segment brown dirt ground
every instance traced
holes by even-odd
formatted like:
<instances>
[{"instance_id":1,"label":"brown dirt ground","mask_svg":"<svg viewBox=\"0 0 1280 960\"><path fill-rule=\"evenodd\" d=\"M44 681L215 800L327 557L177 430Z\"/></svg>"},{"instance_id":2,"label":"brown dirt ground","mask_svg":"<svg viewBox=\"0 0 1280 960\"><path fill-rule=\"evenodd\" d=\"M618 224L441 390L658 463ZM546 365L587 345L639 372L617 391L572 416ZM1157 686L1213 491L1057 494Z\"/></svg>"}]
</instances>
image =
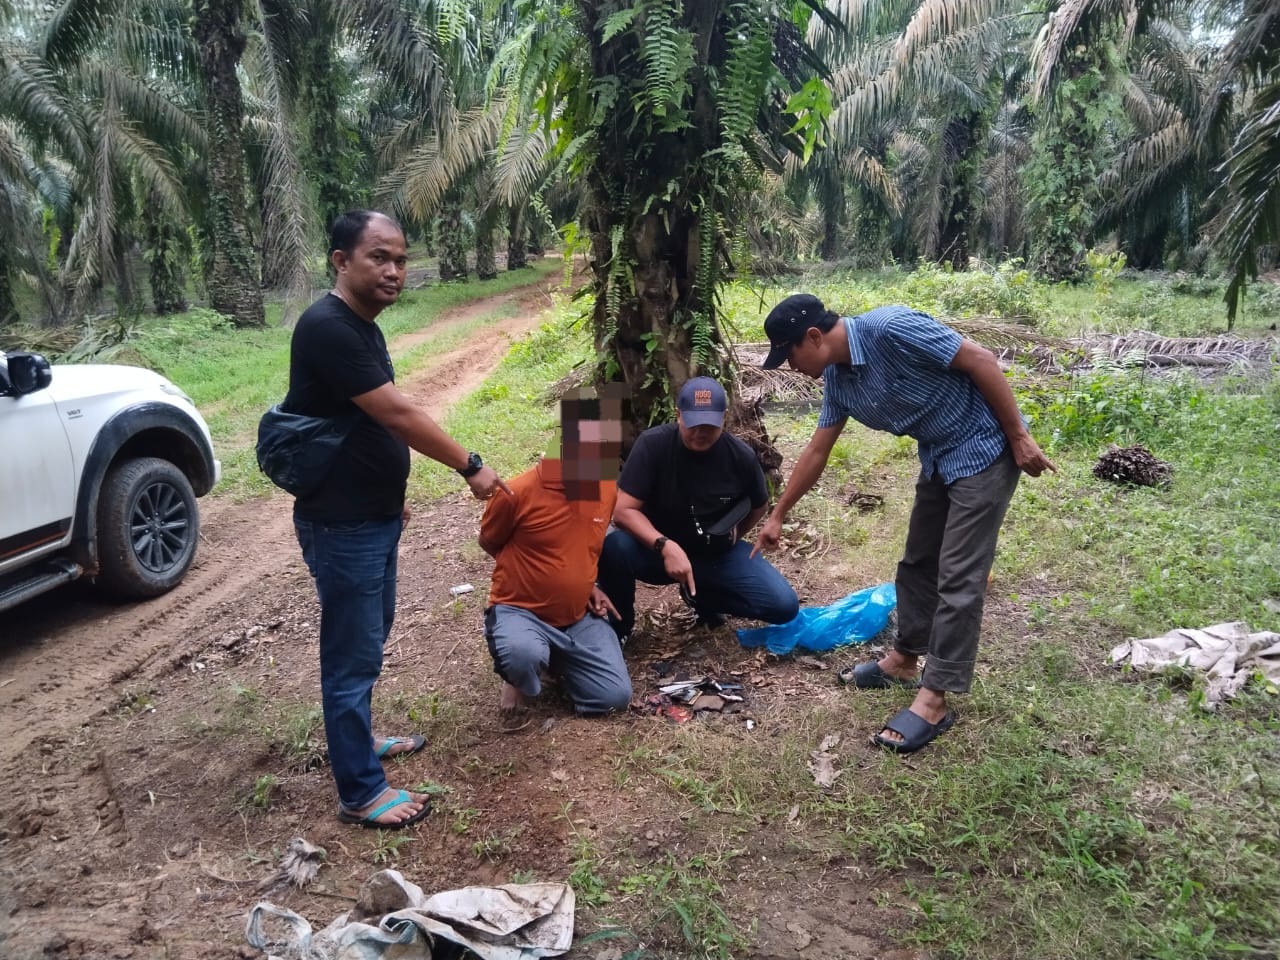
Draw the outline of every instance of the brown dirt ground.
<instances>
[{"instance_id":1,"label":"brown dirt ground","mask_svg":"<svg viewBox=\"0 0 1280 960\"><path fill-rule=\"evenodd\" d=\"M292 534L289 500L282 496L235 504L212 496L203 502L203 537L195 567L175 592L147 603L119 607L76 584L6 614L0 643L0 779L9 786L0 812L0 956L22 960L30 957L161 958L262 956L245 945L246 912L262 898L297 910L319 928L346 909L363 879L384 865L394 866L428 891L509 881L518 870L542 880L567 879L584 845L635 849L639 858L705 851L706 838L690 834L686 799L618 775L627 752L643 744L660 750L676 729L640 711L606 720L579 720L552 694L536 706L537 722L519 734L500 735L493 714L498 687L480 629L490 563L473 543L481 506L463 494L419 505L402 545L398 620L387 648L375 711L385 733L425 732L432 740L426 752L393 763L388 774L394 786L432 781L446 787L434 814L403 834L412 839L392 853L374 833L339 824L329 771L288 751L290 724L318 707L317 602ZM885 930L910 925L903 911L885 906L881 892L902 890L873 868L845 857L815 857L799 839L800 825L762 821L734 825L732 846L748 851L725 886L738 929L753 930L751 956L776 960L913 960L916 951L893 948ZM671 590L642 592L654 627L628 649L638 701L655 690L657 660L682 670L740 675L758 733L746 734L743 716L710 718L709 724L736 724L742 736L763 736L796 702L836 705L847 695L816 662L780 661L739 647L730 630L690 634ZM401 386L437 416L493 370L513 338L534 329L545 290L527 289L482 301L443 318L441 331L513 299L527 309L496 323ZM270 884L279 852L296 835L327 849L318 883L301 892ZM794 558L779 562L807 601L830 600L814 565ZM589 933L605 916L628 920L626 902L579 909L579 934ZM846 729L846 765L866 766L874 759L860 729ZM259 776L278 777L267 810L250 802ZM607 940L577 949L572 956L619 957L621 949ZM454 602L447 590L470 581L476 592ZM681 957L681 947L651 943L656 955Z\"/></svg>"}]
</instances>

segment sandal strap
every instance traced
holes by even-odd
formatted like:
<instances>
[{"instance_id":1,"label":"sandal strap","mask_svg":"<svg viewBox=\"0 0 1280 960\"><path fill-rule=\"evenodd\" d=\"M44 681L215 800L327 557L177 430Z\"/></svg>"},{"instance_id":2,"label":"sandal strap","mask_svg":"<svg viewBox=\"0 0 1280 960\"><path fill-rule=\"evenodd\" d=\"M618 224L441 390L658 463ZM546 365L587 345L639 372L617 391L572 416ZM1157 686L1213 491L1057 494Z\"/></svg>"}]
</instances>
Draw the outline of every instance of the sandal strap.
<instances>
[{"instance_id":1,"label":"sandal strap","mask_svg":"<svg viewBox=\"0 0 1280 960\"><path fill-rule=\"evenodd\" d=\"M397 806L405 803L412 802L412 798L405 790L397 790L395 798L387 802L365 815L364 819L370 821L376 821L378 817Z\"/></svg>"},{"instance_id":2,"label":"sandal strap","mask_svg":"<svg viewBox=\"0 0 1280 960\"><path fill-rule=\"evenodd\" d=\"M908 708L903 708L884 724L884 728L896 732L902 736L907 744L912 744L933 733L936 726Z\"/></svg>"}]
</instances>

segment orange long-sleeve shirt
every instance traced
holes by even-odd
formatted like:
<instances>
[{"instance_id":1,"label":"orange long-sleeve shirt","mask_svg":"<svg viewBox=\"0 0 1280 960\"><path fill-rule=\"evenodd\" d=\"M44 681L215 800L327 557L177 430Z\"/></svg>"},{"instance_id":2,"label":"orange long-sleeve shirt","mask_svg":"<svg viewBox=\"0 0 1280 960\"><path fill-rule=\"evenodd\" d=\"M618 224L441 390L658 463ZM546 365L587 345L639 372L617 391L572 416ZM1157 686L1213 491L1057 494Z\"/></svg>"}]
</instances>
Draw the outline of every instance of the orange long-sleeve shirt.
<instances>
[{"instance_id":1,"label":"orange long-sleeve shirt","mask_svg":"<svg viewBox=\"0 0 1280 960\"><path fill-rule=\"evenodd\" d=\"M488 603L524 607L550 626L563 627L578 622L586 613L587 602L595 583L598 559L616 500L616 482L601 480L598 500L568 500L565 494L558 460L546 460L509 481L513 495L498 494L487 502L480 528L480 542L496 556Z\"/></svg>"}]
</instances>

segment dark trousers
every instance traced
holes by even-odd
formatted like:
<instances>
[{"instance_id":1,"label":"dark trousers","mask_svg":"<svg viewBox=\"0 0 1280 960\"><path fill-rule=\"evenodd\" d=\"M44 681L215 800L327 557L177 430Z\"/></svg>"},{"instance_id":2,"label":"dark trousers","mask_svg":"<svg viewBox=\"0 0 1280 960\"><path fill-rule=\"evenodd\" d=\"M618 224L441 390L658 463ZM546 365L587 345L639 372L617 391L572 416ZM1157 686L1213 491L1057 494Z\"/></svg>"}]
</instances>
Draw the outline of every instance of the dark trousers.
<instances>
[{"instance_id":1,"label":"dark trousers","mask_svg":"<svg viewBox=\"0 0 1280 960\"><path fill-rule=\"evenodd\" d=\"M948 692L968 692L972 684L988 577L993 563L999 530L1021 473L1007 448L994 464L978 474L945 485L939 477L918 479L904 553L897 570L898 624L897 650L905 655L928 656L921 680L925 688Z\"/></svg>"},{"instance_id":2,"label":"dark trousers","mask_svg":"<svg viewBox=\"0 0 1280 960\"><path fill-rule=\"evenodd\" d=\"M695 608L700 615L724 614L773 623L785 623L796 617L799 607L797 594L782 575L761 555L751 559L751 543L740 541L726 552L715 556L690 556L696 589ZM637 579L653 585L674 583L667 575L662 556L621 529L613 529L605 539L598 565L597 583L618 610L621 620L613 625L620 637L631 633L635 619L635 583Z\"/></svg>"}]
</instances>

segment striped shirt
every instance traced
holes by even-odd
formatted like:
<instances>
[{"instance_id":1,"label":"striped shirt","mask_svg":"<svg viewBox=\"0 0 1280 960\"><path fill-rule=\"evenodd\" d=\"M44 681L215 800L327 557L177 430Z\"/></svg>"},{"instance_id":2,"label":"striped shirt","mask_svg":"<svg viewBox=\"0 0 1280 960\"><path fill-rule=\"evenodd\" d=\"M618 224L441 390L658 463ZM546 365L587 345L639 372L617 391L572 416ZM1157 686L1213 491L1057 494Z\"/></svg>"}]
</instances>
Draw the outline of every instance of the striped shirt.
<instances>
[{"instance_id":1,"label":"striped shirt","mask_svg":"<svg viewBox=\"0 0 1280 960\"><path fill-rule=\"evenodd\" d=\"M917 439L923 476L930 480L937 472L946 484L978 473L992 465L1006 448L1007 440L987 401L967 373L949 368L964 338L929 315L901 306L879 307L859 316L842 318L847 333L851 364L829 364L824 371L824 398L818 428L833 427L851 417L871 428Z\"/></svg>"}]
</instances>

